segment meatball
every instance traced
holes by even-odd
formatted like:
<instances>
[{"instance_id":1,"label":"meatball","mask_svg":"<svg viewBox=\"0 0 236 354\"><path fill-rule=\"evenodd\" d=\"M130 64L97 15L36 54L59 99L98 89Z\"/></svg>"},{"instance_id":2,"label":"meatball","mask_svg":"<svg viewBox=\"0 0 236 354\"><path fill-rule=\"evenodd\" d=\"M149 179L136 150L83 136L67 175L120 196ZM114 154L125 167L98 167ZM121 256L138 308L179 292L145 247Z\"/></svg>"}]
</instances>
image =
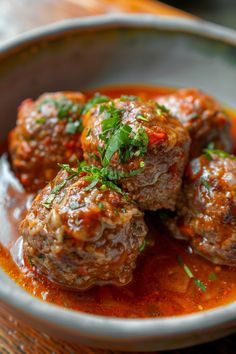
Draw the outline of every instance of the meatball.
<instances>
[{"instance_id":1,"label":"meatball","mask_svg":"<svg viewBox=\"0 0 236 354\"><path fill-rule=\"evenodd\" d=\"M79 174L62 170L51 183L44 188L36 197L31 208L20 226L20 233L23 237L24 243L24 255L31 265L40 273L59 285L76 290L83 290L95 285L113 284L119 286L125 285L131 281L137 257L143 248L147 231L143 215L132 202L128 201L125 196L121 194L119 188L112 183L91 180L92 176L83 172Z\"/></svg>"},{"instance_id":2,"label":"meatball","mask_svg":"<svg viewBox=\"0 0 236 354\"><path fill-rule=\"evenodd\" d=\"M183 190L177 208L177 215L174 219L169 219L166 223L174 237L186 239L192 246L195 251L204 257L217 264L236 266L236 164L236 157L228 154L220 150L206 150L206 154L192 160L186 170L186 174L183 185Z\"/></svg>"},{"instance_id":3,"label":"meatball","mask_svg":"<svg viewBox=\"0 0 236 354\"><path fill-rule=\"evenodd\" d=\"M143 101L137 98L122 97L102 104L95 105L83 116L84 122L84 130L82 134L81 141L84 152L84 159L89 163L93 163L104 168L110 168L115 171L118 177L118 183L131 199L138 203L139 207L143 210L156 210L162 208L174 209L177 196L179 192L182 180L182 176L188 157L190 138L188 133L177 119L168 114L166 110L153 101Z\"/></svg>"},{"instance_id":4,"label":"meatball","mask_svg":"<svg viewBox=\"0 0 236 354\"><path fill-rule=\"evenodd\" d=\"M200 156L203 148L207 146L210 142L214 142L216 147L232 153L232 139L230 135L230 123L229 119L222 109L217 101L200 90L194 89L181 89L174 94L158 98L157 102L170 110L170 113L177 117L180 121L188 130L192 140L190 151L191 158Z\"/></svg>"},{"instance_id":5,"label":"meatball","mask_svg":"<svg viewBox=\"0 0 236 354\"><path fill-rule=\"evenodd\" d=\"M67 162L73 163L82 156L80 138L82 127L82 122L80 118L82 108L85 98L81 93L73 92L58 92L56 93L47 93L42 95L35 101L27 99L20 105L18 113L17 125L11 132L9 138L9 148L13 170L26 190L31 191L36 191L45 186L46 182L54 178L58 171L58 163Z\"/></svg>"}]
</instances>

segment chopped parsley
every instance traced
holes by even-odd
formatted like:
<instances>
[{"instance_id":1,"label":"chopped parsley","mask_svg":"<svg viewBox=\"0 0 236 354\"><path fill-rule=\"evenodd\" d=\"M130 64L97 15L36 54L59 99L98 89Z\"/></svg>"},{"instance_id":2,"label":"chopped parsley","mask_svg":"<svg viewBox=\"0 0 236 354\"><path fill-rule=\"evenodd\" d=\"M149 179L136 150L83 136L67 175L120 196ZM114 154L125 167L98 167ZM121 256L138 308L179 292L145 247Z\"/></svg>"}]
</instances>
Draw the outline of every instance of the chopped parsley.
<instances>
[{"instance_id":1,"label":"chopped parsley","mask_svg":"<svg viewBox=\"0 0 236 354\"><path fill-rule=\"evenodd\" d=\"M98 161L100 161L100 160L98 155L94 153L90 153L89 155L91 159Z\"/></svg>"},{"instance_id":2,"label":"chopped parsley","mask_svg":"<svg viewBox=\"0 0 236 354\"><path fill-rule=\"evenodd\" d=\"M170 112L170 111L166 106L162 105L157 102L156 103L157 108L156 111L157 115L169 114Z\"/></svg>"},{"instance_id":3,"label":"chopped parsley","mask_svg":"<svg viewBox=\"0 0 236 354\"><path fill-rule=\"evenodd\" d=\"M146 153L149 140L146 132L144 128L140 127L136 133L132 132L132 127L126 124L122 124L121 114L123 113L123 110L115 107L114 102L110 102L112 103L108 105L102 105L100 108L100 114L104 114L104 118L102 122L102 131L99 137L105 145L102 147L98 147L101 157L101 161L104 168L108 166L113 155L117 152L119 157L120 162L127 162L131 157L136 156L142 156Z\"/></svg>"},{"instance_id":4,"label":"chopped parsley","mask_svg":"<svg viewBox=\"0 0 236 354\"><path fill-rule=\"evenodd\" d=\"M63 188L66 183L66 180L63 180L63 181L56 185L52 190L52 194L56 194Z\"/></svg>"},{"instance_id":5,"label":"chopped parsley","mask_svg":"<svg viewBox=\"0 0 236 354\"><path fill-rule=\"evenodd\" d=\"M86 134L86 137L90 136L91 132L91 128L89 128Z\"/></svg>"},{"instance_id":6,"label":"chopped parsley","mask_svg":"<svg viewBox=\"0 0 236 354\"><path fill-rule=\"evenodd\" d=\"M200 180L201 184L208 190L212 189L211 188L211 186L207 180L203 177L201 177Z\"/></svg>"},{"instance_id":7,"label":"chopped parsley","mask_svg":"<svg viewBox=\"0 0 236 354\"><path fill-rule=\"evenodd\" d=\"M215 148L215 143L214 142L210 142L207 146L208 147L206 148L211 150Z\"/></svg>"},{"instance_id":8,"label":"chopped parsley","mask_svg":"<svg viewBox=\"0 0 236 354\"><path fill-rule=\"evenodd\" d=\"M79 120L73 121L69 121L67 124L65 128L66 133L73 134L77 133L81 133L83 130L83 126L82 121L80 118Z\"/></svg>"},{"instance_id":9,"label":"chopped parsley","mask_svg":"<svg viewBox=\"0 0 236 354\"><path fill-rule=\"evenodd\" d=\"M127 101L125 100L131 101L135 101L140 100L140 97L132 95L122 95L120 98L121 101Z\"/></svg>"},{"instance_id":10,"label":"chopped parsley","mask_svg":"<svg viewBox=\"0 0 236 354\"><path fill-rule=\"evenodd\" d=\"M206 287L200 279L196 278L194 278L194 282L196 286L204 292L206 292L207 288Z\"/></svg>"},{"instance_id":11,"label":"chopped parsley","mask_svg":"<svg viewBox=\"0 0 236 354\"><path fill-rule=\"evenodd\" d=\"M75 210L79 208L79 204L76 200L72 200L69 205L69 206L71 210Z\"/></svg>"},{"instance_id":12,"label":"chopped parsley","mask_svg":"<svg viewBox=\"0 0 236 354\"><path fill-rule=\"evenodd\" d=\"M211 281L216 281L217 279L217 274L215 272L211 272L208 276L208 279Z\"/></svg>"},{"instance_id":13,"label":"chopped parsley","mask_svg":"<svg viewBox=\"0 0 236 354\"><path fill-rule=\"evenodd\" d=\"M228 158L232 160L236 160L236 156L234 156L222 150L218 149L210 149L208 148L203 150L204 152L205 157L210 161L213 159L214 155L216 155L223 158Z\"/></svg>"},{"instance_id":14,"label":"chopped parsley","mask_svg":"<svg viewBox=\"0 0 236 354\"><path fill-rule=\"evenodd\" d=\"M195 277L190 269L183 261L182 257L179 255L178 254L177 259L179 264L184 270L188 277L193 280L196 286L204 292L206 292L207 288L206 287L201 280Z\"/></svg>"},{"instance_id":15,"label":"chopped parsley","mask_svg":"<svg viewBox=\"0 0 236 354\"><path fill-rule=\"evenodd\" d=\"M147 242L145 239L140 246L139 249L140 252L142 252L146 249L147 243Z\"/></svg>"},{"instance_id":16,"label":"chopped parsley","mask_svg":"<svg viewBox=\"0 0 236 354\"><path fill-rule=\"evenodd\" d=\"M83 114L85 114L93 107L98 104L107 102L111 99L108 96L102 95L98 93L96 93L92 98L88 100L84 107L82 111Z\"/></svg>"},{"instance_id":17,"label":"chopped parsley","mask_svg":"<svg viewBox=\"0 0 236 354\"><path fill-rule=\"evenodd\" d=\"M188 115L186 118L189 120L194 120L198 118L198 114L196 112L192 112L194 113Z\"/></svg>"},{"instance_id":18,"label":"chopped parsley","mask_svg":"<svg viewBox=\"0 0 236 354\"><path fill-rule=\"evenodd\" d=\"M79 103L75 103L70 100L65 96L61 96L63 97L56 99L51 98L47 98L41 102L38 106L38 110L42 113L42 109L44 105L48 104L49 105L53 105L57 111L57 116L59 120L67 118L71 118L69 117L74 114L80 115L82 111L82 105Z\"/></svg>"},{"instance_id":19,"label":"chopped parsley","mask_svg":"<svg viewBox=\"0 0 236 354\"><path fill-rule=\"evenodd\" d=\"M47 120L46 117L42 117L37 119L36 118L36 123L41 125L46 123Z\"/></svg>"},{"instance_id":20,"label":"chopped parsley","mask_svg":"<svg viewBox=\"0 0 236 354\"><path fill-rule=\"evenodd\" d=\"M132 131L132 129L129 125L123 124L117 129L107 142L107 145L102 158L102 163L104 167L108 166L110 161L112 157L115 153L116 151L120 151L129 144L130 139L130 135Z\"/></svg>"},{"instance_id":21,"label":"chopped parsley","mask_svg":"<svg viewBox=\"0 0 236 354\"><path fill-rule=\"evenodd\" d=\"M141 120L147 122L149 121L147 118L140 114L137 114L136 118L139 120Z\"/></svg>"},{"instance_id":22,"label":"chopped parsley","mask_svg":"<svg viewBox=\"0 0 236 354\"><path fill-rule=\"evenodd\" d=\"M81 162L78 162L78 166L76 168L72 168L69 164L59 164L62 170L65 170L69 175L69 176L56 185L55 185L50 194L47 198L42 204L49 210L56 196L66 184L69 180L83 173L81 177L84 180L90 182L87 186L82 189L87 192L99 184L99 188L102 192L109 188L124 196L128 200L128 195L115 183L121 178L127 178L135 175L143 171L143 167L140 167L140 169L134 170L128 173L112 169L107 167L99 168L93 165L87 165L85 161ZM73 209L74 201L70 205L71 209ZM74 207L77 208L77 206Z\"/></svg>"},{"instance_id":23,"label":"chopped parsley","mask_svg":"<svg viewBox=\"0 0 236 354\"><path fill-rule=\"evenodd\" d=\"M56 185L52 190L50 194L44 202L43 204L46 208L50 209L51 205L59 191L64 187L67 181L66 179Z\"/></svg>"},{"instance_id":24,"label":"chopped parsley","mask_svg":"<svg viewBox=\"0 0 236 354\"><path fill-rule=\"evenodd\" d=\"M54 194L50 194L47 198L43 203L42 205L48 209L50 209L51 205L54 200L56 196L55 192Z\"/></svg>"},{"instance_id":25,"label":"chopped parsley","mask_svg":"<svg viewBox=\"0 0 236 354\"><path fill-rule=\"evenodd\" d=\"M102 209L100 210L104 209L104 204L101 202L99 202L98 205L99 209Z\"/></svg>"},{"instance_id":26,"label":"chopped parsley","mask_svg":"<svg viewBox=\"0 0 236 354\"><path fill-rule=\"evenodd\" d=\"M145 167L145 162L143 161L140 162L140 167L143 168Z\"/></svg>"}]
</instances>

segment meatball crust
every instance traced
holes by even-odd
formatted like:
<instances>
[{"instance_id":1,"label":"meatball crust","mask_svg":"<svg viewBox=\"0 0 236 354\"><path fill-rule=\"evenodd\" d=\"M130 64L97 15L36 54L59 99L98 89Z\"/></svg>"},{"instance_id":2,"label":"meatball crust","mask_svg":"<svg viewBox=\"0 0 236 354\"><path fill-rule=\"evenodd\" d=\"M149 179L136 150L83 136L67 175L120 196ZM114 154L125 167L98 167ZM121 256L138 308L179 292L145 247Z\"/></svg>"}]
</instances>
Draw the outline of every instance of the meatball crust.
<instances>
[{"instance_id":1,"label":"meatball crust","mask_svg":"<svg viewBox=\"0 0 236 354\"><path fill-rule=\"evenodd\" d=\"M57 173L59 169L57 164L64 162L72 163L82 156L80 140L81 131L82 126L80 117L82 106L85 100L84 96L78 92L58 92L43 94L35 101L28 99L22 102L19 108L16 128L11 131L9 138L9 148L13 170L26 190L31 191L36 191L45 186L46 182L50 181Z\"/></svg>"},{"instance_id":2,"label":"meatball crust","mask_svg":"<svg viewBox=\"0 0 236 354\"><path fill-rule=\"evenodd\" d=\"M112 189L98 183L94 186L82 176L71 177L66 171L60 171L56 178L37 195L30 210L21 224L20 231L24 241L24 254L32 266L40 273L59 285L74 290L83 290L95 285L113 284L119 286L129 283L132 279L132 274L135 267L137 257L142 250L147 231L142 212L132 203L127 201L123 195Z\"/></svg>"},{"instance_id":3,"label":"meatball crust","mask_svg":"<svg viewBox=\"0 0 236 354\"><path fill-rule=\"evenodd\" d=\"M162 208L174 209L177 196L179 192L182 180L182 175L187 162L190 142L189 134L178 120L170 115L153 101L147 101L126 99L121 97L120 99L111 100L104 104L100 104L93 107L84 115L84 130L82 134L81 141L84 152L84 159L89 163L105 166L107 165L106 157L110 156L109 167L119 172L121 176L118 182L124 191L128 193L131 199L138 203L139 207L143 210L156 210ZM114 121L118 119L118 129L109 128L109 121L114 128ZM124 130L129 131L125 141L123 137ZM107 132L108 139L103 139ZM110 154L112 148L114 153Z\"/></svg>"},{"instance_id":4,"label":"meatball crust","mask_svg":"<svg viewBox=\"0 0 236 354\"><path fill-rule=\"evenodd\" d=\"M222 110L218 102L212 97L197 89L190 88L188 89L180 89L174 94L158 98L157 102L170 110L171 114L178 118L183 125L188 129L192 140L190 151L190 157L197 157L201 155L203 148L207 146L210 142L214 142L216 147L232 153L232 139L230 135L230 122L228 117Z\"/></svg>"},{"instance_id":5,"label":"meatball crust","mask_svg":"<svg viewBox=\"0 0 236 354\"><path fill-rule=\"evenodd\" d=\"M193 247L196 252L214 263L223 265L236 266L236 165L236 157L219 150L207 150L207 155L203 155L196 159L192 160L186 170L186 175L184 180L182 193L177 208L177 216L173 219L167 221L167 225L174 237L186 239Z\"/></svg>"}]
</instances>

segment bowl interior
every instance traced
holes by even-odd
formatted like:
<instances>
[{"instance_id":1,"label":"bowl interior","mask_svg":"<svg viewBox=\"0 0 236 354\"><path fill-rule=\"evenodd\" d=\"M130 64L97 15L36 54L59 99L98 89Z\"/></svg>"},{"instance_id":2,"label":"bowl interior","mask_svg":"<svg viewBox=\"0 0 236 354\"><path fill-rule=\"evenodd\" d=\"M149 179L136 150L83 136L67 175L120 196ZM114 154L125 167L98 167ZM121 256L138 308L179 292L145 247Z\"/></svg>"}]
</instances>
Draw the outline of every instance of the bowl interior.
<instances>
[{"instance_id":1,"label":"bowl interior","mask_svg":"<svg viewBox=\"0 0 236 354\"><path fill-rule=\"evenodd\" d=\"M170 86L195 86L207 91L225 103L236 108L236 93L235 89L236 75L236 47L223 41L213 39L179 29L160 26L156 28L149 23L132 28L128 25L118 26L92 26L87 28L73 29L51 34L46 29L40 38L34 39L28 44L19 45L7 55L2 55L0 71L0 104L4 125L1 129L0 140L4 139L8 130L15 124L17 106L24 98L35 97L43 92L59 90L83 90L100 86L125 83L132 84L137 83Z\"/></svg>"}]
</instances>

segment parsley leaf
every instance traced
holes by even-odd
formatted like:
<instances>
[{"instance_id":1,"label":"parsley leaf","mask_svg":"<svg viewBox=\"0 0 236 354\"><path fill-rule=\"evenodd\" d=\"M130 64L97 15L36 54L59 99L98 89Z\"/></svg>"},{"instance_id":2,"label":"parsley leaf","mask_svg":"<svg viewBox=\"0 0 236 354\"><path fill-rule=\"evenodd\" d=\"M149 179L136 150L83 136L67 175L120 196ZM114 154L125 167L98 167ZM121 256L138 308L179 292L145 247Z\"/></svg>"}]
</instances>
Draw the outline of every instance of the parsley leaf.
<instances>
[{"instance_id":1,"label":"parsley leaf","mask_svg":"<svg viewBox=\"0 0 236 354\"><path fill-rule=\"evenodd\" d=\"M204 292L208 291L207 290L206 286L205 286L201 280L197 278L194 278L194 283L195 281L196 286Z\"/></svg>"},{"instance_id":2,"label":"parsley leaf","mask_svg":"<svg viewBox=\"0 0 236 354\"><path fill-rule=\"evenodd\" d=\"M179 255L177 255L177 259L179 264L184 270L188 277L193 280L196 286L204 292L206 292L207 288L206 287L200 279L196 278L195 277L190 269L183 261L182 257Z\"/></svg>"},{"instance_id":3,"label":"parsley leaf","mask_svg":"<svg viewBox=\"0 0 236 354\"><path fill-rule=\"evenodd\" d=\"M208 276L208 279L211 281L216 281L217 279L217 274L215 272L211 272Z\"/></svg>"},{"instance_id":4,"label":"parsley leaf","mask_svg":"<svg viewBox=\"0 0 236 354\"><path fill-rule=\"evenodd\" d=\"M46 123L47 120L46 117L42 117L37 119L36 118L36 123L38 124L42 124L41 125Z\"/></svg>"},{"instance_id":5,"label":"parsley leaf","mask_svg":"<svg viewBox=\"0 0 236 354\"><path fill-rule=\"evenodd\" d=\"M39 113L40 112L42 112L43 106L48 104L49 105L53 105L57 111L57 116L59 120L67 118L71 118L69 117L74 114L80 115L82 110L82 107L80 103L75 103L67 98L66 96L62 96L57 99L55 98L47 98L41 102L38 106Z\"/></svg>"},{"instance_id":6,"label":"parsley leaf","mask_svg":"<svg viewBox=\"0 0 236 354\"><path fill-rule=\"evenodd\" d=\"M83 129L82 120L75 120L77 121L68 122L65 128L65 132L70 134L81 133Z\"/></svg>"},{"instance_id":7,"label":"parsley leaf","mask_svg":"<svg viewBox=\"0 0 236 354\"><path fill-rule=\"evenodd\" d=\"M109 97L102 95L98 93L96 93L92 98L87 101L87 102L84 106L82 113L85 114L94 106L101 103L107 102L109 101Z\"/></svg>"},{"instance_id":8,"label":"parsley leaf","mask_svg":"<svg viewBox=\"0 0 236 354\"><path fill-rule=\"evenodd\" d=\"M55 185L50 194L44 202L43 205L48 209L50 209L51 205L59 191L64 187L67 181L68 180L63 180L63 181L56 185Z\"/></svg>"},{"instance_id":9,"label":"parsley leaf","mask_svg":"<svg viewBox=\"0 0 236 354\"><path fill-rule=\"evenodd\" d=\"M140 114L137 114L136 118L139 120L141 120L147 122L149 121L147 118Z\"/></svg>"},{"instance_id":10,"label":"parsley leaf","mask_svg":"<svg viewBox=\"0 0 236 354\"><path fill-rule=\"evenodd\" d=\"M122 95L120 98L121 101L127 101L125 100L132 101L140 100L140 97L132 95Z\"/></svg>"},{"instance_id":11,"label":"parsley leaf","mask_svg":"<svg viewBox=\"0 0 236 354\"><path fill-rule=\"evenodd\" d=\"M122 124L121 113L122 115L123 110L119 109L114 106L113 100L110 105L102 105L100 108L100 113L104 114L104 118L102 122L102 133L98 136L104 143L104 147L98 147L101 156L102 166L107 167L113 155L117 152L119 153L119 158L121 162L125 162L129 160L132 156L142 156L146 153L148 144L148 137L146 132L144 128L141 126L135 134L132 130L132 127L126 124Z\"/></svg>"},{"instance_id":12,"label":"parsley leaf","mask_svg":"<svg viewBox=\"0 0 236 354\"><path fill-rule=\"evenodd\" d=\"M147 243L147 242L145 239L140 246L139 249L140 252L142 252L146 249Z\"/></svg>"},{"instance_id":13,"label":"parsley leaf","mask_svg":"<svg viewBox=\"0 0 236 354\"><path fill-rule=\"evenodd\" d=\"M211 186L207 180L203 177L201 177L200 180L201 184L208 190L212 189L211 188Z\"/></svg>"},{"instance_id":14,"label":"parsley leaf","mask_svg":"<svg viewBox=\"0 0 236 354\"><path fill-rule=\"evenodd\" d=\"M111 137L107 143L106 151L102 160L103 166L107 167L111 159L115 152L120 150L122 148L129 143L130 138L130 134L132 130L132 128L128 125L124 124L119 127L120 128L116 130L115 134Z\"/></svg>"},{"instance_id":15,"label":"parsley leaf","mask_svg":"<svg viewBox=\"0 0 236 354\"><path fill-rule=\"evenodd\" d=\"M208 160L212 160L214 156L215 155L216 155L223 158L228 158L232 160L236 160L236 156L234 156L222 150L218 149L208 149L208 148L203 150L205 156Z\"/></svg>"},{"instance_id":16,"label":"parsley leaf","mask_svg":"<svg viewBox=\"0 0 236 354\"><path fill-rule=\"evenodd\" d=\"M124 178L130 177L132 175L140 173L142 170L142 168L135 170L131 171L131 173L126 173L108 168L107 167L99 168L93 165L88 165L84 162L78 162L78 168L72 168L67 164L60 164L59 166L70 174L65 181L77 176L82 172L86 172L86 176L80 177L91 183L85 187L84 190L87 191L95 187L98 183L102 186L98 187L102 190L106 190L108 187L123 195L127 197L126 193L124 193L120 187L115 184L121 177Z\"/></svg>"},{"instance_id":17,"label":"parsley leaf","mask_svg":"<svg viewBox=\"0 0 236 354\"><path fill-rule=\"evenodd\" d=\"M43 203L42 205L48 209L50 209L51 205L54 200L56 196L56 194L50 194Z\"/></svg>"},{"instance_id":18,"label":"parsley leaf","mask_svg":"<svg viewBox=\"0 0 236 354\"><path fill-rule=\"evenodd\" d=\"M157 109L156 111L157 115L170 114L170 110L165 106L160 104L157 102L156 103Z\"/></svg>"}]
</instances>

